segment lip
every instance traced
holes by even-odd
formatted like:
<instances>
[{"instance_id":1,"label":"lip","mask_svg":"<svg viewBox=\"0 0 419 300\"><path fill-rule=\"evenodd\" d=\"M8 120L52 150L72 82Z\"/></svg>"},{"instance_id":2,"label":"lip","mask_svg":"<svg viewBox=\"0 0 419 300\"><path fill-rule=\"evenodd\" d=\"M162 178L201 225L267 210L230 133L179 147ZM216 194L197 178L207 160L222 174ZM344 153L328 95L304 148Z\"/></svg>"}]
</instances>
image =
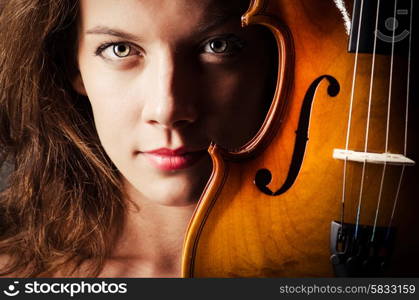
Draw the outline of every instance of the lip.
<instances>
[{"instance_id":1,"label":"lip","mask_svg":"<svg viewBox=\"0 0 419 300\"><path fill-rule=\"evenodd\" d=\"M174 171L188 168L192 166L200 160L207 152L207 150L189 151L184 147L181 147L176 149L162 148L156 149L151 151L139 152L144 155L153 166L163 171Z\"/></svg>"}]
</instances>

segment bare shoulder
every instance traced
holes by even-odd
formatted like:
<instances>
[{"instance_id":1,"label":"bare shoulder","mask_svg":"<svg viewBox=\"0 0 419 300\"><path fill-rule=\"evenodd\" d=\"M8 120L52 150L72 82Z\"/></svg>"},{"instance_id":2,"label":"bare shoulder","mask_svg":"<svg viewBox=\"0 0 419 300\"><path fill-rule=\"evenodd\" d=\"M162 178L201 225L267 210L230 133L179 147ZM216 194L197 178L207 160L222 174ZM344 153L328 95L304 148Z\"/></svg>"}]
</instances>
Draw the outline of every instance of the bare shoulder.
<instances>
[{"instance_id":1,"label":"bare shoulder","mask_svg":"<svg viewBox=\"0 0 419 300\"><path fill-rule=\"evenodd\" d=\"M6 254L0 254L0 272L3 271L4 267L8 266L7 265L10 261L10 256ZM0 275L0 278L13 277L15 277L14 274L10 274L6 275Z\"/></svg>"}]
</instances>

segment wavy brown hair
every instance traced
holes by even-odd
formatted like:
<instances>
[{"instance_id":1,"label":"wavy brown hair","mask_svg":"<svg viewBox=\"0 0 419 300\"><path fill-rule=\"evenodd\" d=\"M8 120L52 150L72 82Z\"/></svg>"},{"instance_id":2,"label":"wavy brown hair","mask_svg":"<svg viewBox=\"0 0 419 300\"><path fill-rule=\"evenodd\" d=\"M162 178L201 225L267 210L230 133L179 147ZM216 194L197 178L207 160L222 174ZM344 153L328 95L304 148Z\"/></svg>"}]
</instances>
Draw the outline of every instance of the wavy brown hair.
<instances>
[{"instance_id":1,"label":"wavy brown hair","mask_svg":"<svg viewBox=\"0 0 419 300\"><path fill-rule=\"evenodd\" d=\"M73 90L71 82L77 72L76 63L78 0L0 0L0 165L7 162L13 166L5 188L0 195L0 254L7 258L7 262L0 271L0 276L11 275L21 277L43 277L52 276L58 272L64 276L71 276L85 261L89 266L87 276L97 276L103 268L105 259L110 252L112 243L120 228L115 224L123 224L124 208L120 175L101 147L94 125L91 108L88 99L79 95Z\"/></svg>"}]
</instances>

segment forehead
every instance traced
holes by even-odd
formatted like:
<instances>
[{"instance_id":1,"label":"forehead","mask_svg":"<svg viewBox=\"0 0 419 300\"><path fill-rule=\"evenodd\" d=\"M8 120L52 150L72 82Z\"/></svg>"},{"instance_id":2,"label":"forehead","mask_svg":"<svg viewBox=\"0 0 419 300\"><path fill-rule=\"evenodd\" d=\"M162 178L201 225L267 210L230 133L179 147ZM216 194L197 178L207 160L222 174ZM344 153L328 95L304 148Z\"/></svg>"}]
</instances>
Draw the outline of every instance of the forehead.
<instances>
[{"instance_id":1,"label":"forehead","mask_svg":"<svg viewBox=\"0 0 419 300\"><path fill-rule=\"evenodd\" d=\"M133 25L138 26L139 23L147 24L156 23L160 23L167 26L175 24L178 26L184 23L192 25L208 22L214 18L231 15L239 15L243 14L250 0L231 0L227 1L223 0L122 0L80 0L82 28L105 22L108 24L116 23L120 25L128 26Z\"/></svg>"}]
</instances>

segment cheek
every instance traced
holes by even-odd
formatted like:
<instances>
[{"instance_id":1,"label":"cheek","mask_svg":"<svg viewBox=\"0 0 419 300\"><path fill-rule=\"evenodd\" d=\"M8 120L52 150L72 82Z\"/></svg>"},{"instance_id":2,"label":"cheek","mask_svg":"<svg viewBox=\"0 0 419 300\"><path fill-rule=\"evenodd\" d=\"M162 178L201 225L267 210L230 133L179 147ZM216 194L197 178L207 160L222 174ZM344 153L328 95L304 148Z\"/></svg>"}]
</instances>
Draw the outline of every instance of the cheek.
<instances>
[{"instance_id":1,"label":"cheek","mask_svg":"<svg viewBox=\"0 0 419 300\"><path fill-rule=\"evenodd\" d=\"M100 103L94 102L92 104L95 126L101 144L107 154L111 159L115 165L119 168L125 164L126 159L130 157L130 154L133 147L130 137L131 125L124 116L127 116L127 110L120 106L105 105L105 103Z\"/></svg>"},{"instance_id":2,"label":"cheek","mask_svg":"<svg viewBox=\"0 0 419 300\"><path fill-rule=\"evenodd\" d=\"M101 142L105 150L112 159L115 154L122 153L121 149L126 150L133 147L129 143L133 130L138 113L137 109L130 104L133 103L126 86L122 86L109 76L100 76L98 77L94 77L94 80L90 79L85 81L86 92L92 107L96 129ZM101 74L99 71L97 74Z\"/></svg>"},{"instance_id":3,"label":"cheek","mask_svg":"<svg viewBox=\"0 0 419 300\"><path fill-rule=\"evenodd\" d=\"M87 96L91 104L93 112L96 128L101 141L105 148L109 139L114 139L120 137L119 132L126 130L128 125L134 117L131 117L135 111L130 105L129 86L130 82L125 78L116 72L105 67L103 63L98 62L85 54L81 59L79 63L83 81Z\"/></svg>"},{"instance_id":4,"label":"cheek","mask_svg":"<svg viewBox=\"0 0 419 300\"><path fill-rule=\"evenodd\" d=\"M209 115L212 135L215 141L228 149L235 149L243 145L247 142L256 134L264 119L266 106L264 103L270 100L265 98L265 93L266 86L264 76L256 76L257 72L253 71L258 70L262 75L265 70L263 70L254 64L247 69L214 78L212 87L208 89L212 98L208 101L212 104L212 113Z\"/></svg>"}]
</instances>

